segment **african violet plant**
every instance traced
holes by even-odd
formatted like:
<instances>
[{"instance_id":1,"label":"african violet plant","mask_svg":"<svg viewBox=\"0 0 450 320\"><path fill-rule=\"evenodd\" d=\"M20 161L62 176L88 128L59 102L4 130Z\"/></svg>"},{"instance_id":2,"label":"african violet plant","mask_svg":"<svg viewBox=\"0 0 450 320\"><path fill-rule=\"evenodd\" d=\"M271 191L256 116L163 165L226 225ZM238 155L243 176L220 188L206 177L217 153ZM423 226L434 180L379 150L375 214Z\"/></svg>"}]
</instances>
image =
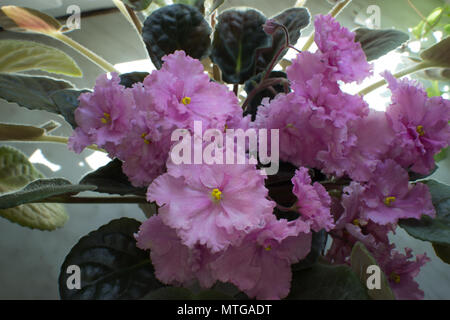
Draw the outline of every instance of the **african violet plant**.
<instances>
[{"instance_id":1,"label":"african violet plant","mask_svg":"<svg viewBox=\"0 0 450 320\"><path fill-rule=\"evenodd\" d=\"M70 45L108 72L99 76L93 90L78 90L65 80L16 73L32 69L81 77L81 72L75 62L59 50L30 41L0 40L0 97L19 106L58 113L75 129L70 139L49 134L57 125L51 122L39 127L11 124L0 124L1 141L63 142L77 154L86 148L106 152L113 161L74 184L64 179L45 179L18 150L6 146L0 147L0 215L30 228L51 230L62 226L68 217L60 203L139 203L148 215L143 223L127 218L117 219L81 238L66 257L58 280L62 299L216 298L297 299L308 298L327 299L421 299L424 294L413 279L429 259L425 254L414 257L410 249L399 251L387 236L399 226L414 237L432 242L438 256L449 263L449 186L425 178L436 170L434 156L447 146L450 138L450 102L440 97L429 97L418 83L400 77L422 69L450 66L450 41L449 37L422 52L420 61L395 75L386 69L383 80L353 95L342 91L341 83L360 82L373 74L370 62L408 41L408 36L400 31L360 28L353 32L341 26L335 17L350 1L339 1L329 13L312 17L306 8L297 6L268 19L256 9L231 9L218 13L222 0L172 4L153 11L142 24L133 10L145 10L151 1L113 1L140 33L156 70L150 74L138 71L120 75L113 66L66 35L67 28L54 19L36 10L14 6L1 6L0 25L8 31L42 33ZM385 112L370 110L364 95L387 83L393 100ZM271 132L256 145L239 145L234 138L222 140L222 133ZM81 267L81 287L69 288L68 266ZM302 49L294 48L301 31L312 22L315 30ZM369 265L380 269L381 284L370 287ZM87 197L77 195L84 191L113 194L117 196ZM298 51L292 62L282 58L291 49ZM233 162L235 150L243 161ZM318 46L316 51L307 51L313 42ZM201 135L203 131L213 133L208 139ZM284 71L273 71L278 64Z\"/></svg>"}]
</instances>

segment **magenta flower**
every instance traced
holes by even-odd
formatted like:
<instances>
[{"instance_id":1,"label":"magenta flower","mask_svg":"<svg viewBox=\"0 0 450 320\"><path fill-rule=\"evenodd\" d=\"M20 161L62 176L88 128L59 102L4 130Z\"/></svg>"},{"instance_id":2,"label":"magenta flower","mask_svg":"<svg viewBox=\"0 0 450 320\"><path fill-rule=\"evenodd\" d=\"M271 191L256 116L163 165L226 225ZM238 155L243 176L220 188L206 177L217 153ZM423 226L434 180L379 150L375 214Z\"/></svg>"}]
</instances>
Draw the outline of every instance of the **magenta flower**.
<instances>
[{"instance_id":1,"label":"magenta flower","mask_svg":"<svg viewBox=\"0 0 450 320\"><path fill-rule=\"evenodd\" d=\"M209 165L175 165L168 162L168 172L157 178L149 187L147 197L149 201L156 201L160 208L160 216L164 223L175 229L185 245L191 248L198 244L207 246L213 253L223 250L229 245L238 243L245 234L256 228L260 228L264 223L265 215L272 215L274 203L267 199L268 191L264 185L264 178L253 165L221 165L217 164Z\"/></svg>"},{"instance_id":2,"label":"magenta flower","mask_svg":"<svg viewBox=\"0 0 450 320\"><path fill-rule=\"evenodd\" d=\"M431 260L425 254L421 255L416 255L416 261L409 261L413 257L411 248L405 248L405 255L395 250L384 252L377 258L377 261L388 278L390 286L398 300L418 300L424 298L424 294L417 283L413 280L419 273L422 266Z\"/></svg>"},{"instance_id":3,"label":"magenta flower","mask_svg":"<svg viewBox=\"0 0 450 320\"><path fill-rule=\"evenodd\" d=\"M225 85L211 82L200 61L187 56L184 51L176 51L176 52L163 58L164 63L161 69L153 72L144 80L144 86L151 96L157 111L164 115L164 120L169 123L174 125L179 128L193 129L193 120L202 121L203 127L205 129L213 128L224 129L228 122L236 121L235 118L242 118L242 111L237 98Z\"/></svg>"},{"instance_id":4,"label":"magenta flower","mask_svg":"<svg viewBox=\"0 0 450 320\"><path fill-rule=\"evenodd\" d=\"M320 183L316 182L311 185L311 179L308 173L308 168L302 167L295 172L295 175L292 179L294 195L299 199L296 205L300 214L299 220L301 220L311 224L311 229L317 232L323 229L329 231L334 228L334 220L330 213L331 199L325 188Z\"/></svg>"},{"instance_id":5,"label":"magenta flower","mask_svg":"<svg viewBox=\"0 0 450 320\"><path fill-rule=\"evenodd\" d=\"M367 185L363 197L364 203L362 217L382 225L393 223L397 223L398 219L411 218L420 219L422 215L435 216L435 210L431 201L431 197L427 185L419 183L410 186L408 174L405 170L392 160L387 160L383 162L380 162L371 179Z\"/></svg>"},{"instance_id":6,"label":"magenta flower","mask_svg":"<svg viewBox=\"0 0 450 320\"><path fill-rule=\"evenodd\" d=\"M402 80L396 80L389 72L385 72L384 75L389 84L389 87L392 92L392 103L387 110L387 116L397 139L396 147L392 153L392 157L400 164L404 167L411 167L411 170L421 174L427 174L433 169L435 165L433 156L443 148L448 146L450 139L450 127L448 123L450 119L450 101L439 97L428 98L426 92L418 84L406 79Z\"/></svg>"},{"instance_id":7,"label":"magenta flower","mask_svg":"<svg viewBox=\"0 0 450 320\"><path fill-rule=\"evenodd\" d=\"M220 281L233 283L251 298L262 299L281 299L287 296L290 290L290 285L292 277L291 264L295 263L304 258L309 253L311 244L311 233L299 233L297 229L285 220L278 220L272 215L267 215L265 227L251 231L238 246L231 246L212 263L211 267Z\"/></svg>"},{"instance_id":8,"label":"magenta flower","mask_svg":"<svg viewBox=\"0 0 450 320\"><path fill-rule=\"evenodd\" d=\"M333 70L330 74L330 78L336 81L341 80L345 82L351 82L356 81L360 82L365 78L371 75L371 70L372 66L368 63L364 52L359 42L355 42L355 34L339 24L331 15L317 15L315 21L315 42L322 54L322 59L326 60L328 64Z\"/></svg>"},{"instance_id":9,"label":"magenta flower","mask_svg":"<svg viewBox=\"0 0 450 320\"><path fill-rule=\"evenodd\" d=\"M190 248L183 244L177 235L175 230L164 224L159 216L152 216L140 226L139 232L135 235L138 247L144 250L150 249L150 255L155 271L156 277L162 282L166 284L181 286L182 285L187 286L193 284L195 280L198 280L200 285L205 288L211 287L216 281L213 276L209 267L210 263L213 259L213 255L201 245L194 248Z\"/></svg>"},{"instance_id":10,"label":"magenta flower","mask_svg":"<svg viewBox=\"0 0 450 320\"><path fill-rule=\"evenodd\" d=\"M94 92L81 94L79 99L80 103L78 108L75 111L75 120L78 126L69 141L69 147L79 154L87 145L96 144L101 147L105 147L109 144L113 145L118 145L128 129L130 128L130 120L134 110L134 102L132 93L120 84L120 79L118 75L113 73L109 79L107 73L98 77L94 90Z\"/></svg>"}]
</instances>

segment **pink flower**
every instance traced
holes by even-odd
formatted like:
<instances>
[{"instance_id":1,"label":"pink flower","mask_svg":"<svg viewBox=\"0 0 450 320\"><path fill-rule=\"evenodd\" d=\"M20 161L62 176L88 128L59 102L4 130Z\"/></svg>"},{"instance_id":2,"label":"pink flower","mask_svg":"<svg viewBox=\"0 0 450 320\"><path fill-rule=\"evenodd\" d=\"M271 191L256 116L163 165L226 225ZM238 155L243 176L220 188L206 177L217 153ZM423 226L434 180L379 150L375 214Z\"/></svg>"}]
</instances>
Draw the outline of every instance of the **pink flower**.
<instances>
[{"instance_id":1,"label":"pink flower","mask_svg":"<svg viewBox=\"0 0 450 320\"><path fill-rule=\"evenodd\" d=\"M297 206L301 217L299 219L311 224L311 229L317 232L324 228L328 232L335 227L334 222L330 212L331 199L325 188L320 183L316 182L311 185L311 179L308 173L308 168L302 167L295 172L295 175L292 179L294 195L298 198Z\"/></svg>"},{"instance_id":2,"label":"pink flower","mask_svg":"<svg viewBox=\"0 0 450 320\"><path fill-rule=\"evenodd\" d=\"M392 92L392 103L387 110L387 116L397 139L396 146L391 156L400 164L404 167L411 166L411 170L421 174L427 174L433 169L435 165L433 156L443 148L448 146L450 139L450 127L448 123L450 119L450 101L439 97L428 98L426 93L418 84L406 79L402 80L396 80L389 72L385 72L384 75L389 84L389 87Z\"/></svg>"},{"instance_id":3,"label":"pink flower","mask_svg":"<svg viewBox=\"0 0 450 320\"><path fill-rule=\"evenodd\" d=\"M405 248L405 254L392 250L387 254L385 252L377 258L377 261L388 278L390 286L398 300L411 300L413 299L418 300L424 298L424 294L417 283L413 279L419 274L421 267L431 260L425 254L421 255L417 255L415 261L409 261L413 257L411 248Z\"/></svg>"},{"instance_id":4,"label":"pink flower","mask_svg":"<svg viewBox=\"0 0 450 320\"><path fill-rule=\"evenodd\" d=\"M208 165L175 165L168 161L168 172L155 179L148 189L147 197L149 201L156 201L160 208L160 216L164 223L175 229L185 245L191 248L198 244L207 246L213 253L223 250L228 246L238 243L245 234L256 228L260 228L264 223L265 215L272 215L274 203L267 199L268 191L264 185L264 177L256 169L254 165L222 165L218 164Z\"/></svg>"},{"instance_id":5,"label":"pink flower","mask_svg":"<svg viewBox=\"0 0 450 320\"><path fill-rule=\"evenodd\" d=\"M345 82L351 82L356 81L360 82L365 78L371 75L371 70L372 66L368 63L364 52L359 42L355 42L355 34L342 26L330 15L317 15L315 21L315 41L319 49L322 53L322 59L327 60L328 65L334 69L330 74L330 78L334 80L341 80Z\"/></svg>"},{"instance_id":6,"label":"pink flower","mask_svg":"<svg viewBox=\"0 0 450 320\"><path fill-rule=\"evenodd\" d=\"M213 128L224 129L229 121L235 121L236 118L242 119L242 111L237 98L225 85L211 82L200 61L187 56L184 51L176 51L176 52L163 58L164 63L161 69L153 72L144 80L144 85L152 97L157 111L164 114L165 120L179 128L193 129L193 120L202 121L203 127L205 129Z\"/></svg>"},{"instance_id":7,"label":"pink flower","mask_svg":"<svg viewBox=\"0 0 450 320\"><path fill-rule=\"evenodd\" d=\"M250 297L258 299L281 299L287 296L290 290L290 285L292 277L291 264L295 263L304 258L309 253L311 244L311 234L299 233L297 229L285 220L278 220L272 215L267 215L265 227L251 231L238 246L231 246L212 263L211 267L220 281L233 283Z\"/></svg>"},{"instance_id":8,"label":"pink flower","mask_svg":"<svg viewBox=\"0 0 450 320\"><path fill-rule=\"evenodd\" d=\"M398 219L411 218L420 219L422 215L435 216L435 210L431 201L431 197L427 185L419 183L410 186L407 172L392 160L387 160L383 162L380 162L371 179L367 185L363 197L364 203L362 217L373 221L379 224L384 225L391 223L397 223Z\"/></svg>"},{"instance_id":9,"label":"pink flower","mask_svg":"<svg viewBox=\"0 0 450 320\"><path fill-rule=\"evenodd\" d=\"M200 285L205 288L209 288L214 284L216 280L213 276L209 267L210 263L214 258L212 254L202 246L198 246L190 248L183 244L177 235L175 230L164 224L159 216L152 216L140 226L139 232L135 235L138 247L144 250L150 249L150 254L151 260L155 269L155 275L162 283L179 286L182 285L187 286L198 280Z\"/></svg>"},{"instance_id":10,"label":"pink flower","mask_svg":"<svg viewBox=\"0 0 450 320\"><path fill-rule=\"evenodd\" d=\"M114 72L109 79L106 73L98 77L93 93L83 93L79 99L80 103L79 107L75 110L75 120L78 126L73 135L69 140L69 147L79 154L87 145L96 144L101 147L109 145L113 146L119 144L126 132L130 127L130 121L134 108L134 101L131 91L120 85L120 77Z\"/></svg>"}]
</instances>

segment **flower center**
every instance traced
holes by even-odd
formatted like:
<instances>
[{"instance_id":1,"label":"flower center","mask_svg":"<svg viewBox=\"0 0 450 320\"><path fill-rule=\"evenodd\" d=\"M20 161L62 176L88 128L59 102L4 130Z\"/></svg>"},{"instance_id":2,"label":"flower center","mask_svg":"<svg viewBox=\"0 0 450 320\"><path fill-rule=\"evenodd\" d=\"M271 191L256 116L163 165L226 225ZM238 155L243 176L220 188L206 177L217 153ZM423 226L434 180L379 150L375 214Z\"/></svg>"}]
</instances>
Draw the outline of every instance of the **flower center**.
<instances>
[{"instance_id":1,"label":"flower center","mask_svg":"<svg viewBox=\"0 0 450 320\"><path fill-rule=\"evenodd\" d=\"M213 200L216 201L216 202L221 200L222 196L222 192L217 188L216 188L212 190L211 195Z\"/></svg>"},{"instance_id":2,"label":"flower center","mask_svg":"<svg viewBox=\"0 0 450 320\"><path fill-rule=\"evenodd\" d=\"M101 118L101 122L104 124L106 124L110 122L111 121L111 117L109 113L103 113L103 116L105 117Z\"/></svg>"},{"instance_id":3,"label":"flower center","mask_svg":"<svg viewBox=\"0 0 450 320\"><path fill-rule=\"evenodd\" d=\"M420 136L424 136L425 134L424 127L421 125L420 125L416 127L416 130L419 135Z\"/></svg>"},{"instance_id":4,"label":"flower center","mask_svg":"<svg viewBox=\"0 0 450 320\"><path fill-rule=\"evenodd\" d=\"M391 272L390 277L390 279L394 281L394 282L398 284L398 282L399 284L401 279L400 277L397 273L393 272Z\"/></svg>"},{"instance_id":5,"label":"flower center","mask_svg":"<svg viewBox=\"0 0 450 320\"><path fill-rule=\"evenodd\" d=\"M273 248L269 245L268 244L265 248L264 246L264 250L267 251L271 251L272 249Z\"/></svg>"},{"instance_id":6,"label":"flower center","mask_svg":"<svg viewBox=\"0 0 450 320\"><path fill-rule=\"evenodd\" d=\"M396 201L396 197L392 196L389 196L384 199L384 204L387 206L391 206L393 202L394 203Z\"/></svg>"},{"instance_id":7,"label":"flower center","mask_svg":"<svg viewBox=\"0 0 450 320\"><path fill-rule=\"evenodd\" d=\"M143 133L141 136L141 137L144 141L144 143L149 144L150 144L151 141L147 139L146 140L147 133Z\"/></svg>"},{"instance_id":8,"label":"flower center","mask_svg":"<svg viewBox=\"0 0 450 320\"><path fill-rule=\"evenodd\" d=\"M187 97L185 97L180 101L185 105L187 105L191 103L191 98L186 96Z\"/></svg>"},{"instance_id":9,"label":"flower center","mask_svg":"<svg viewBox=\"0 0 450 320\"><path fill-rule=\"evenodd\" d=\"M359 219L354 219L352 222L352 224L356 226L360 226L360 222Z\"/></svg>"}]
</instances>

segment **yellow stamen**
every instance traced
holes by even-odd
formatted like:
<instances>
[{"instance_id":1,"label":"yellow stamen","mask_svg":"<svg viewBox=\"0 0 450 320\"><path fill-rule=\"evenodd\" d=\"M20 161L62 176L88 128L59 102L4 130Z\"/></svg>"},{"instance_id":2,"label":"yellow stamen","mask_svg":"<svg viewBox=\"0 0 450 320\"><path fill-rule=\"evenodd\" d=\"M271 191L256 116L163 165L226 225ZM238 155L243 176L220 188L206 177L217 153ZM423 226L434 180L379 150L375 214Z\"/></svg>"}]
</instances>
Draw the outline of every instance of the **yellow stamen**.
<instances>
[{"instance_id":1,"label":"yellow stamen","mask_svg":"<svg viewBox=\"0 0 450 320\"><path fill-rule=\"evenodd\" d=\"M356 226L359 226L360 224L360 223L359 219L355 219L351 222Z\"/></svg>"},{"instance_id":2,"label":"yellow stamen","mask_svg":"<svg viewBox=\"0 0 450 320\"><path fill-rule=\"evenodd\" d=\"M222 192L218 189L216 188L212 190L211 195L213 199L213 200L218 201L222 200L221 199Z\"/></svg>"},{"instance_id":3,"label":"yellow stamen","mask_svg":"<svg viewBox=\"0 0 450 320\"><path fill-rule=\"evenodd\" d=\"M266 252L267 251L271 251L272 249L273 248L269 245L264 248Z\"/></svg>"},{"instance_id":4,"label":"yellow stamen","mask_svg":"<svg viewBox=\"0 0 450 320\"><path fill-rule=\"evenodd\" d=\"M102 119L101 117L101 122L104 124L106 124L110 122L111 121L111 117L109 113L103 113L104 117Z\"/></svg>"},{"instance_id":5,"label":"yellow stamen","mask_svg":"<svg viewBox=\"0 0 450 320\"><path fill-rule=\"evenodd\" d=\"M398 284L398 282L399 284L401 279L400 277L397 273L393 272L390 275L390 279L394 281L394 282Z\"/></svg>"},{"instance_id":6,"label":"yellow stamen","mask_svg":"<svg viewBox=\"0 0 450 320\"><path fill-rule=\"evenodd\" d=\"M416 127L416 130L419 135L420 136L424 136L425 134L424 127L421 125L420 125Z\"/></svg>"},{"instance_id":7,"label":"yellow stamen","mask_svg":"<svg viewBox=\"0 0 450 320\"><path fill-rule=\"evenodd\" d=\"M397 201L396 200L396 197L392 196L388 196L390 197L386 197L384 200L385 205L387 206L391 206L393 202Z\"/></svg>"},{"instance_id":8,"label":"yellow stamen","mask_svg":"<svg viewBox=\"0 0 450 320\"><path fill-rule=\"evenodd\" d=\"M291 123L290 123L286 125L286 128L294 128L294 125Z\"/></svg>"},{"instance_id":9,"label":"yellow stamen","mask_svg":"<svg viewBox=\"0 0 450 320\"><path fill-rule=\"evenodd\" d=\"M141 136L144 141L144 143L149 144L150 144L150 140L146 139L147 134L145 133L144 132Z\"/></svg>"},{"instance_id":10,"label":"yellow stamen","mask_svg":"<svg viewBox=\"0 0 450 320\"><path fill-rule=\"evenodd\" d=\"M184 97L181 102L185 105L187 105L191 103L191 98L189 97Z\"/></svg>"},{"instance_id":11,"label":"yellow stamen","mask_svg":"<svg viewBox=\"0 0 450 320\"><path fill-rule=\"evenodd\" d=\"M225 133L228 128L228 126L226 123L224 127L224 131Z\"/></svg>"}]
</instances>

